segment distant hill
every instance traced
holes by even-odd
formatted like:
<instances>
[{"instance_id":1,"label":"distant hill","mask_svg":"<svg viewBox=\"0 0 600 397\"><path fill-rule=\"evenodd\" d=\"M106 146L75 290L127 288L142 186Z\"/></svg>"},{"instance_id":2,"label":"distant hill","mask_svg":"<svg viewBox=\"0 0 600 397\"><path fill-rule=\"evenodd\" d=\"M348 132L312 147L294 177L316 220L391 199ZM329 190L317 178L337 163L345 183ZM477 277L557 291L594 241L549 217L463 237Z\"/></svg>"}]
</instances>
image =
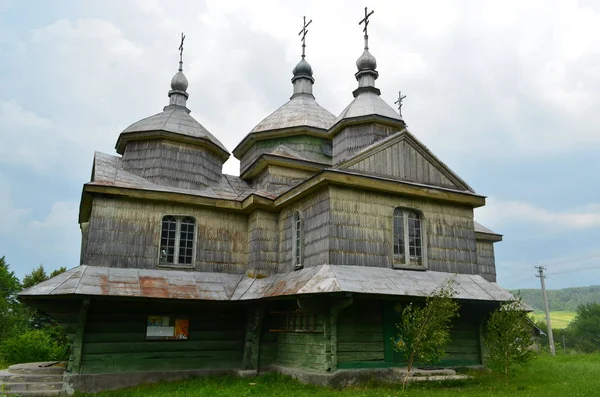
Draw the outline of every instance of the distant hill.
<instances>
[{"instance_id":1,"label":"distant hill","mask_svg":"<svg viewBox=\"0 0 600 397\"><path fill-rule=\"evenodd\" d=\"M547 290L549 306L550 311L575 311L580 304L585 303L600 303L600 285L594 286L568 288L557 290ZM519 293L525 302L537 311L543 311L544 309L541 289L522 289L520 290L511 290L513 294Z\"/></svg>"}]
</instances>

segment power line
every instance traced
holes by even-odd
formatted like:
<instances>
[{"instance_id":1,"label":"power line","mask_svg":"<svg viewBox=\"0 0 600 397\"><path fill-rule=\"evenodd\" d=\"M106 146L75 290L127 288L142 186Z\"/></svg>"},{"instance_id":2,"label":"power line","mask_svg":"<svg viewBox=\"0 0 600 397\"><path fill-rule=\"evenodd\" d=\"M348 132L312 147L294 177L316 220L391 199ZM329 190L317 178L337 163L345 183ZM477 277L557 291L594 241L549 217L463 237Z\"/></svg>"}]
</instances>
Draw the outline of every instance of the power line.
<instances>
[{"instance_id":1,"label":"power line","mask_svg":"<svg viewBox=\"0 0 600 397\"><path fill-rule=\"evenodd\" d=\"M547 274L549 275L558 275L568 273L576 272L594 269L600 268L600 265L595 265L595 266L584 268L575 269L567 270L560 272L553 272Z\"/></svg>"}]
</instances>

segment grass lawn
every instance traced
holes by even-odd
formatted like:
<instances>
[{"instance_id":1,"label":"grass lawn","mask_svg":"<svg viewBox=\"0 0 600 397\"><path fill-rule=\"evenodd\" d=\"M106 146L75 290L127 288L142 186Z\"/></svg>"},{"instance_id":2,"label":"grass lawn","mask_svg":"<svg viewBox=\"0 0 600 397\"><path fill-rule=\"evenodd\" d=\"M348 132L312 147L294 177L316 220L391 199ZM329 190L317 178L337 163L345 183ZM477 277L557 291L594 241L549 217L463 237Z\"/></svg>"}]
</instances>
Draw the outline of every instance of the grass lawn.
<instances>
[{"instance_id":1,"label":"grass lawn","mask_svg":"<svg viewBox=\"0 0 600 397\"><path fill-rule=\"evenodd\" d=\"M538 396L542 397L565 396L571 397L596 396L600 395L600 354L592 355L543 356L520 367L507 386L504 379L489 373L478 374L471 380L440 384L435 383L410 385L406 393L402 393L401 386L397 385L393 386L375 385L349 388L342 390L336 390L320 387L303 385L286 377L270 374L248 379L243 379L231 377L203 378L153 385L147 385L116 391L96 393L95 397L205 397L282 396L291 397L389 397L403 394L424 397L435 396L528 397Z\"/></svg>"},{"instance_id":2,"label":"grass lawn","mask_svg":"<svg viewBox=\"0 0 600 397\"><path fill-rule=\"evenodd\" d=\"M558 328L566 328L573 319L575 318L576 314L575 312L567 311L551 311L550 316L553 328L557 329ZM536 321L542 320L545 321L545 312L534 312L533 315Z\"/></svg>"}]
</instances>

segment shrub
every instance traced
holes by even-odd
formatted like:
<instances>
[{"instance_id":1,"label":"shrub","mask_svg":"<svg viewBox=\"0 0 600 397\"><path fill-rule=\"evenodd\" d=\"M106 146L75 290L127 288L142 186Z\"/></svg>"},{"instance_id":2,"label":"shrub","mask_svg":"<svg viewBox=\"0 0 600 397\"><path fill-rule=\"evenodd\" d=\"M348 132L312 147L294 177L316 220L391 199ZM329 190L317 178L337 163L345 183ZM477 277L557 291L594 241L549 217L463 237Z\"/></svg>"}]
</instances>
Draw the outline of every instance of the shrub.
<instances>
[{"instance_id":1,"label":"shrub","mask_svg":"<svg viewBox=\"0 0 600 397\"><path fill-rule=\"evenodd\" d=\"M454 298L456 281L454 275L430 294L426 299L425 305L421 306L411 303L403 309L400 322L396 325L398 330L397 341L392 338L392 347L397 351L402 353L407 361L407 371L403 380L403 390L406 388L409 376L415 362L424 363L435 363L445 355L444 347L450 340L450 331L452 319L458 316L459 304Z\"/></svg>"},{"instance_id":2,"label":"shrub","mask_svg":"<svg viewBox=\"0 0 600 397\"><path fill-rule=\"evenodd\" d=\"M18 363L48 361L61 361L67 359L67 345L56 339L56 336L47 330L31 330L15 336L5 339L0 346L0 362L10 365Z\"/></svg>"},{"instance_id":3,"label":"shrub","mask_svg":"<svg viewBox=\"0 0 600 397\"><path fill-rule=\"evenodd\" d=\"M487 322L486 333L484 340L488 350L488 360L492 367L498 367L507 380L515 363L525 362L530 360L535 357L535 353L530 349L532 342L532 326L528 318L527 312L523 310L524 304L518 296L516 300L506 302L497 310L493 312Z\"/></svg>"}]
</instances>

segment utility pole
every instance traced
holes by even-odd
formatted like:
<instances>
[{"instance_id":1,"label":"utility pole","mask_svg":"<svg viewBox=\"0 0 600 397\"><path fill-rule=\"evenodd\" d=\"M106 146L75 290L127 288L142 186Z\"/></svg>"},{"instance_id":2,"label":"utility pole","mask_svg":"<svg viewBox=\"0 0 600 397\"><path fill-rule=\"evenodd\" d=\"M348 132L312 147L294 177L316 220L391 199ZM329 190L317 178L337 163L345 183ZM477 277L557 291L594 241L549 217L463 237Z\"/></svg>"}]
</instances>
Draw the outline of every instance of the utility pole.
<instances>
[{"instance_id":1,"label":"utility pole","mask_svg":"<svg viewBox=\"0 0 600 397\"><path fill-rule=\"evenodd\" d=\"M540 278L545 310L547 329L551 354L555 356L555 346L553 337L552 328L549 310L547 295L545 287L545 277L544 272L545 268L541 266L535 266L535 267L539 273L535 276Z\"/></svg>"}]
</instances>

